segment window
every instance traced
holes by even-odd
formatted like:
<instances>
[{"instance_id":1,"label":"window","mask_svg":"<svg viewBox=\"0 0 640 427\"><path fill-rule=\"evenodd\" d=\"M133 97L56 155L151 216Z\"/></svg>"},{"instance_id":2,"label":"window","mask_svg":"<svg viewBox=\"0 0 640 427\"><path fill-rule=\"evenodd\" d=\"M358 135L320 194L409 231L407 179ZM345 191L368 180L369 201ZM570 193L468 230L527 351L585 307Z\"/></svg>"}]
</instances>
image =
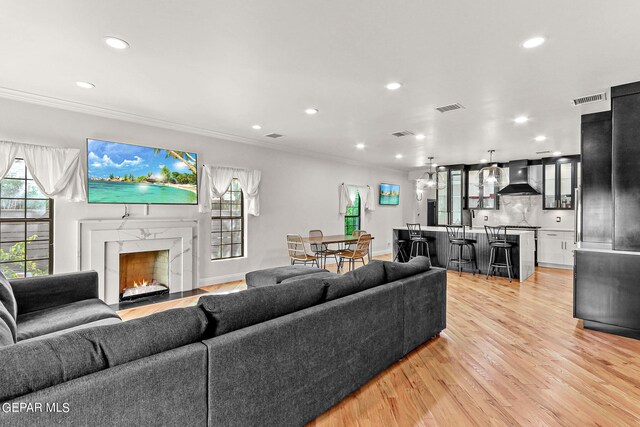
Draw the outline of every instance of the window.
<instances>
[{"instance_id":1,"label":"window","mask_svg":"<svg viewBox=\"0 0 640 427\"><path fill-rule=\"evenodd\" d=\"M237 179L233 179L227 191L219 198L212 200L212 221L211 226L212 230L211 241L211 259L214 260L244 257L244 207L242 190Z\"/></svg>"},{"instance_id":2,"label":"window","mask_svg":"<svg viewBox=\"0 0 640 427\"><path fill-rule=\"evenodd\" d=\"M353 231L360 229L360 195L358 192L352 207L348 207L345 215L344 230L345 235L352 235Z\"/></svg>"},{"instance_id":3,"label":"window","mask_svg":"<svg viewBox=\"0 0 640 427\"><path fill-rule=\"evenodd\" d=\"M24 160L17 158L6 176L0 182L0 270L9 278L19 278L51 274L53 270L53 201L49 199L40 191L27 170Z\"/></svg>"}]
</instances>

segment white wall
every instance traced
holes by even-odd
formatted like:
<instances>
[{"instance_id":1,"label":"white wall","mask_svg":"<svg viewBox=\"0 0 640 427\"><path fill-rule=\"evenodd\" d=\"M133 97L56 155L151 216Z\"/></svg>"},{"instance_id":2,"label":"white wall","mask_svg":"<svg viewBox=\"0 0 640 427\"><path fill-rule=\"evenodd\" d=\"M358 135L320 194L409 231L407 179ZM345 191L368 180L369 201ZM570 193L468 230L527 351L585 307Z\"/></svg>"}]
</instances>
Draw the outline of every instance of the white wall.
<instances>
[{"instance_id":1,"label":"white wall","mask_svg":"<svg viewBox=\"0 0 640 427\"><path fill-rule=\"evenodd\" d=\"M337 234L343 231L343 219L338 213L338 189L341 182L375 186L382 182L398 183L401 187L400 207L376 206L376 212L366 213L366 228L375 237L373 249L375 253L389 252L393 227L403 224L414 215L414 190L405 172L362 166L355 166L324 158L318 158L134 123L10 100L0 99L0 139L34 144L80 148L86 157L86 138L100 139L197 152L199 164L222 165L262 170L261 197L261 216L248 218L247 258L233 260L209 261L210 222L207 214L199 214L196 206L150 206L148 218L199 218L199 261L198 270L201 285L236 279L248 271L287 263L285 235L289 233L306 234L309 229L322 229L325 234ZM77 221L83 219L120 218L124 212L123 205L90 205L86 203L69 203L60 201L55 203L54 249L54 272L77 271L78 231ZM131 218L144 219L144 206L130 206ZM353 149L348 143L345 149Z\"/></svg>"}]
</instances>

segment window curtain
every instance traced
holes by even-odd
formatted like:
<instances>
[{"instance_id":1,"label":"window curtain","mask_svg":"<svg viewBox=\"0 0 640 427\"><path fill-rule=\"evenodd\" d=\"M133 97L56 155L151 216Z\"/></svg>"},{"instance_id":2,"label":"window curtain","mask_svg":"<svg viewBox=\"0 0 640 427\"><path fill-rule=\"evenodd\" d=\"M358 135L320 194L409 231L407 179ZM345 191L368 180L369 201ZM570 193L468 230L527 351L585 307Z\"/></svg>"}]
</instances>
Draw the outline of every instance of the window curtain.
<instances>
[{"instance_id":1,"label":"window curtain","mask_svg":"<svg viewBox=\"0 0 640 427\"><path fill-rule=\"evenodd\" d=\"M375 202L373 190L370 186L352 185L342 183L340 187L339 194L339 213L343 215L346 214L347 208L352 206L356 199L357 194L360 192L361 204L366 211L375 211Z\"/></svg>"},{"instance_id":2,"label":"window curtain","mask_svg":"<svg viewBox=\"0 0 640 427\"><path fill-rule=\"evenodd\" d=\"M3 179L11 168L17 156L18 148L18 144L11 142L4 141L0 141L0 179Z\"/></svg>"},{"instance_id":3,"label":"window curtain","mask_svg":"<svg viewBox=\"0 0 640 427\"><path fill-rule=\"evenodd\" d=\"M216 167L205 165L204 164L200 178L200 186L202 193L199 203L199 211L203 213L211 211L211 199L220 197L226 192L233 178L237 178L246 201L247 207L247 213L254 216L259 216L260 212L259 199L259 187L261 179L261 171L257 170L248 170L224 167Z\"/></svg>"},{"instance_id":4,"label":"window curtain","mask_svg":"<svg viewBox=\"0 0 640 427\"><path fill-rule=\"evenodd\" d=\"M86 191L83 168L79 149L50 147L2 141L0 145L0 176L4 177L13 163L16 157L23 158L27 168L41 192L51 198L77 202L86 201Z\"/></svg>"}]
</instances>

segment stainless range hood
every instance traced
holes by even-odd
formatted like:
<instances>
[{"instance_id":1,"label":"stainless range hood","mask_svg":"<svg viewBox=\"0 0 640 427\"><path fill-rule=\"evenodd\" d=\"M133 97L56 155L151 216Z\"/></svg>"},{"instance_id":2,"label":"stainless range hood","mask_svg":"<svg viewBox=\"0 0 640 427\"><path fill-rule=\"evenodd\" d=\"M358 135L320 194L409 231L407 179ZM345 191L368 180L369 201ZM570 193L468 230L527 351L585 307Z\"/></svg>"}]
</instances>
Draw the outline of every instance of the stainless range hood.
<instances>
[{"instance_id":1,"label":"stainless range hood","mask_svg":"<svg viewBox=\"0 0 640 427\"><path fill-rule=\"evenodd\" d=\"M498 194L503 195L511 195L515 196L520 195L536 195L541 194L529 184L529 160L518 160L516 161L512 161L508 163L509 171L509 185L498 191Z\"/></svg>"}]
</instances>

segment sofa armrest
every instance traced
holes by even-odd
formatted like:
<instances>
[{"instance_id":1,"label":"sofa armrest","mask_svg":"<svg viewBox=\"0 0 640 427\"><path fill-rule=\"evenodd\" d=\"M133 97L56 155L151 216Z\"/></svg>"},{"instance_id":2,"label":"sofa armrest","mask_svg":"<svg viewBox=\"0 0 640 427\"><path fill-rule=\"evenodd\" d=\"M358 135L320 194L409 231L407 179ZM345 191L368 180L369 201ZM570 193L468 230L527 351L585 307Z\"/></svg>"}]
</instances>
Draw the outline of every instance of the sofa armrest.
<instances>
[{"instance_id":1,"label":"sofa armrest","mask_svg":"<svg viewBox=\"0 0 640 427\"><path fill-rule=\"evenodd\" d=\"M22 314L98 297L98 274L94 271L57 274L52 275L10 280L16 300L18 315Z\"/></svg>"}]
</instances>

